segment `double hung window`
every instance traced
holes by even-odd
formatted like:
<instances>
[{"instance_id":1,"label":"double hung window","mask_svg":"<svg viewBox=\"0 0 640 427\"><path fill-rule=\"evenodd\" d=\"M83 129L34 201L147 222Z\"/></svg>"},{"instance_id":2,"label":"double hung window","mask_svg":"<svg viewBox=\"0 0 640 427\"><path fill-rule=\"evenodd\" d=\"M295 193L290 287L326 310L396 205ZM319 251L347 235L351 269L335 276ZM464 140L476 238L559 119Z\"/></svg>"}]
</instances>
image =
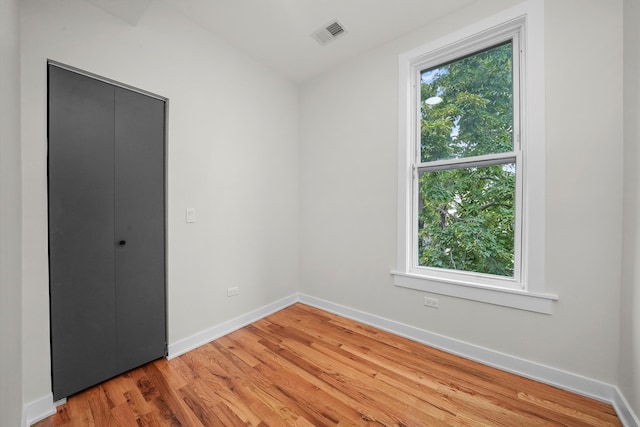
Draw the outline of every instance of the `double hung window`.
<instances>
[{"instance_id":1,"label":"double hung window","mask_svg":"<svg viewBox=\"0 0 640 427\"><path fill-rule=\"evenodd\" d=\"M487 283L517 286L520 274L521 248L520 228L522 180L520 173L521 154L519 137L519 47L517 34L509 34L507 39L447 62L416 69L416 101L415 157L412 167L413 220L412 233L416 269L438 269L440 274L457 275L463 278L471 274Z\"/></svg>"},{"instance_id":2,"label":"double hung window","mask_svg":"<svg viewBox=\"0 0 640 427\"><path fill-rule=\"evenodd\" d=\"M439 46L401 56L399 222L399 266L395 272L395 285L550 313L550 301L558 297L537 292L527 286L527 258L536 246L527 240L532 228L545 225L539 216L540 212L526 205L536 198L527 196L541 185L531 180L536 174L526 174L544 149L528 150L527 145L545 141L526 141L525 124L526 99L525 80L525 16L520 16L470 36ZM532 305L517 298L522 295L539 299ZM490 290L511 294L493 297ZM530 150L533 154L532 159L527 159Z\"/></svg>"}]
</instances>

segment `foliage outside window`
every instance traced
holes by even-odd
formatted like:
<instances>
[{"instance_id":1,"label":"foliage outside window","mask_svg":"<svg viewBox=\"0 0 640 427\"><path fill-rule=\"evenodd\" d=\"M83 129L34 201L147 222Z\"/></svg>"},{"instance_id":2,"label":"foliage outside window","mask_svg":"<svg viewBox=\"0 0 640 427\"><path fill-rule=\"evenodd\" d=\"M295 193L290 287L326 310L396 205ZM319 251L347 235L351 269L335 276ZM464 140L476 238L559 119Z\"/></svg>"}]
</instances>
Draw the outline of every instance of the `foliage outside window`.
<instances>
[{"instance_id":1,"label":"foliage outside window","mask_svg":"<svg viewBox=\"0 0 640 427\"><path fill-rule=\"evenodd\" d=\"M419 72L419 124L416 137L416 162L414 166L415 228L416 266L452 270L511 278L518 274L519 252L518 226L519 154L516 140L518 127L517 88L518 79L513 66L513 39L501 43L452 61L423 69Z\"/></svg>"}]
</instances>

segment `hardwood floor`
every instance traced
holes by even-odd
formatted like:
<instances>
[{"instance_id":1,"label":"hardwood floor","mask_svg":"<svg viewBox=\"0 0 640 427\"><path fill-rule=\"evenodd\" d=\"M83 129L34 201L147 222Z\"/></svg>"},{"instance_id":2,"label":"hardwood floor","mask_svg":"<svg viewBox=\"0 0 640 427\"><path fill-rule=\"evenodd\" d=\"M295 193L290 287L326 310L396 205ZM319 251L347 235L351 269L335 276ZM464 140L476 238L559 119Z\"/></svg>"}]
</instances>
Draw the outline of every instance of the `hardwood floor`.
<instances>
[{"instance_id":1,"label":"hardwood floor","mask_svg":"<svg viewBox=\"0 0 640 427\"><path fill-rule=\"evenodd\" d=\"M161 359L73 396L52 416L34 425L39 427L60 426L341 426L358 425L402 426L621 426L611 406L451 355L356 322L300 304L296 304L171 361Z\"/></svg>"}]
</instances>

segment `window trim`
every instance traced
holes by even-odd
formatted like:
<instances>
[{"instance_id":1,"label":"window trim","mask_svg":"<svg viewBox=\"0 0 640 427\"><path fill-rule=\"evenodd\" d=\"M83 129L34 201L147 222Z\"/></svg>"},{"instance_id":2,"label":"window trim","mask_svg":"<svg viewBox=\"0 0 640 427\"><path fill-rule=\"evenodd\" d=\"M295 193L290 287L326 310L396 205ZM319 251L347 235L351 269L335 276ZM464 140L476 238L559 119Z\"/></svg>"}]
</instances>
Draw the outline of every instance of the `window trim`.
<instances>
[{"instance_id":1,"label":"window trim","mask_svg":"<svg viewBox=\"0 0 640 427\"><path fill-rule=\"evenodd\" d=\"M545 292L544 279L545 186L544 73L544 18L543 1L530 0L401 55L399 60L398 228L397 267L392 273L396 286L542 313L551 314L557 295ZM519 114L519 139L514 129L514 139L522 145L509 154L521 156L518 168L522 181L520 195L521 217L519 223L523 225L518 233L522 240L521 247L520 278L501 278L497 281L477 279L488 277L477 273L436 269L415 266L414 236L414 194L412 185L415 143L413 138L418 121L415 77L426 64L439 65L496 44L501 37L505 41L512 38L515 30L518 34L518 41L521 51L519 64L514 61L514 71L519 73L520 87L514 97L521 97L519 112L514 107L514 115ZM517 286L505 286L500 283L516 280Z\"/></svg>"}]
</instances>

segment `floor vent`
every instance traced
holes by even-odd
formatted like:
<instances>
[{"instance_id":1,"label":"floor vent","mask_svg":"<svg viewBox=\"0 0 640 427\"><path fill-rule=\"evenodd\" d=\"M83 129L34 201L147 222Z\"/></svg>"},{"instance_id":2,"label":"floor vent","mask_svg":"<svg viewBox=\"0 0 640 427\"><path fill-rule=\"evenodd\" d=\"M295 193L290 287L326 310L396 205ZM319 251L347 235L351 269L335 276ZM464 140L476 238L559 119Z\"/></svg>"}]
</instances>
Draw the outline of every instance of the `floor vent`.
<instances>
[{"instance_id":1,"label":"floor vent","mask_svg":"<svg viewBox=\"0 0 640 427\"><path fill-rule=\"evenodd\" d=\"M341 36L347 33L345 29L336 19L330 23L311 34L311 35L319 44L323 46Z\"/></svg>"}]
</instances>

